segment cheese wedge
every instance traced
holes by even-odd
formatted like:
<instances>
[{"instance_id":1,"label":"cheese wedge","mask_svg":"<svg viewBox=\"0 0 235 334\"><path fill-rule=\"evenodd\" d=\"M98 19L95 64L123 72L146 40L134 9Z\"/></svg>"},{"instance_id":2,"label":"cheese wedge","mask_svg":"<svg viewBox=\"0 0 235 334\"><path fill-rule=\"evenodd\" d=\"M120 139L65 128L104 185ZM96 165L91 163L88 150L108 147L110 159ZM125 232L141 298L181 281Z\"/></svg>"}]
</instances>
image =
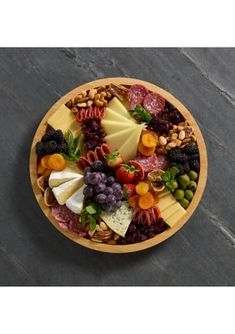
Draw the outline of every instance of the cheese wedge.
<instances>
[{"instance_id":1,"label":"cheese wedge","mask_svg":"<svg viewBox=\"0 0 235 334\"><path fill-rule=\"evenodd\" d=\"M173 195L169 192L166 196L159 198L159 201L157 205L159 207L160 211L161 212L162 212L169 207L176 203L176 200Z\"/></svg>"},{"instance_id":2,"label":"cheese wedge","mask_svg":"<svg viewBox=\"0 0 235 334\"><path fill-rule=\"evenodd\" d=\"M127 119L127 118L123 116L118 113L115 112L107 107L108 108L105 108L104 116L103 119L106 120L114 121L123 122L130 124L136 124L131 119Z\"/></svg>"},{"instance_id":3,"label":"cheese wedge","mask_svg":"<svg viewBox=\"0 0 235 334\"><path fill-rule=\"evenodd\" d=\"M166 210L161 211L161 215L164 220L166 221L167 219L168 218L178 210L181 205L176 201L174 204L165 209Z\"/></svg>"},{"instance_id":4,"label":"cheese wedge","mask_svg":"<svg viewBox=\"0 0 235 334\"><path fill-rule=\"evenodd\" d=\"M115 133L107 136L105 137L105 141L106 141L111 150L118 150L122 145L125 142L131 137L135 130L136 125L133 125L133 126L121 131Z\"/></svg>"},{"instance_id":5,"label":"cheese wedge","mask_svg":"<svg viewBox=\"0 0 235 334\"><path fill-rule=\"evenodd\" d=\"M71 162L66 162L66 166L64 170L60 171L52 171L49 177L49 187L52 188L56 187L66 182L76 178L82 178L82 173L77 167L75 163Z\"/></svg>"},{"instance_id":6,"label":"cheese wedge","mask_svg":"<svg viewBox=\"0 0 235 334\"><path fill-rule=\"evenodd\" d=\"M125 141L123 140L121 145L118 150L125 161L127 161L135 158L137 151L141 133L144 128L144 125L142 124L138 124L134 129L134 130L129 138Z\"/></svg>"},{"instance_id":7,"label":"cheese wedge","mask_svg":"<svg viewBox=\"0 0 235 334\"><path fill-rule=\"evenodd\" d=\"M128 206L127 202L123 202L122 206L119 209L112 213L110 213L102 211L101 213L101 217L104 221L109 227L111 229L118 234L124 237L131 222L132 218L132 209Z\"/></svg>"},{"instance_id":8,"label":"cheese wedge","mask_svg":"<svg viewBox=\"0 0 235 334\"><path fill-rule=\"evenodd\" d=\"M57 109L53 115L49 118L47 122L52 128L56 130L59 129L64 133L65 133L71 128L72 133L76 138L78 130L80 130L81 127L79 123L77 122L76 121L75 116L69 108L64 105L63 105ZM76 126L75 127L75 122L76 122Z\"/></svg>"},{"instance_id":9,"label":"cheese wedge","mask_svg":"<svg viewBox=\"0 0 235 334\"><path fill-rule=\"evenodd\" d=\"M186 212L186 210L179 204L178 210L171 215L171 216L167 218L166 223L171 227L173 227L179 220L180 219L181 219Z\"/></svg>"},{"instance_id":10,"label":"cheese wedge","mask_svg":"<svg viewBox=\"0 0 235 334\"><path fill-rule=\"evenodd\" d=\"M109 108L122 116L127 117L125 118L130 119L134 121L135 121L131 116L128 111L125 107L117 97L115 97L109 102L108 107Z\"/></svg>"},{"instance_id":11,"label":"cheese wedge","mask_svg":"<svg viewBox=\"0 0 235 334\"><path fill-rule=\"evenodd\" d=\"M75 191L79 189L83 184L83 177L79 177L66 182L57 187L54 187L52 190L59 204L62 205L67 201L67 199L73 195Z\"/></svg>"},{"instance_id":12,"label":"cheese wedge","mask_svg":"<svg viewBox=\"0 0 235 334\"><path fill-rule=\"evenodd\" d=\"M126 129L130 127L131 126L132 128L132 124L127 123L123 122L112 121L108 120L102 120L101 123L101 125L104 129L106 134L109 135Z\"/></svg>"},{"instance_id":13,"label":"cheese wedge","mask_svg":"<svg viewBox=\"0 0 235 334\"><path fill-rule=\"evenodd\" d=\"M87 186L85 185L84 185L80 187L72 196L67 199L66 203L65 203L68 208L73 212L77 214L80 214L83 208L83 204L84 200L83 189Z\"/></svg>"}]
</instances>

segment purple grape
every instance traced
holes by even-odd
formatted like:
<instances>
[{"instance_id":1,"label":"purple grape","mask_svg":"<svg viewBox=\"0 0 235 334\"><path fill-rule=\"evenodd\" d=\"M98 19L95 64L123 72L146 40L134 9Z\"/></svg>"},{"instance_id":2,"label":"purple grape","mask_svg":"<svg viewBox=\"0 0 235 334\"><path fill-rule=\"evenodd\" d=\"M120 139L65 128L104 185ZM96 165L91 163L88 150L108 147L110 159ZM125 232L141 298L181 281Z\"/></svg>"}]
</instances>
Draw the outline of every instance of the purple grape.
<instances>
[{"instance_id":1,"label":"purple grape","mask_svg":"<svg viewBox=\"0 0 235 334\"><path fill-rule=\"evenodd\" d=\"M111 187L112 187L113 191L120 190L122 189L121 185L118 183L113 183Z\"/></svg>"},{"instance_id":2,"label":"purple grape","mask_svg":"<svg viewBox=\"0 0 235 334\"><path fill-rule=\"evenodd\" d=\"M102 173L100 173L101 177L101 182L105 184L106 184L107 178L106 174Z\"/></svg>"},{"instance_id":3,"label":"purple grape","mask_svg":"<svg viewBox=\"0 0 235 334\"><path fill-rule=\"evenodd\" d=\"M83 189L83 193L85 197L86 198L91 198L93 195L93 188L91 186L87 186Z\"/></svg>"},{"instance_id":4,"label":"purple grape","mask_svg":"<svg viewBox=\"0 0 235 334\"><path fill-rule=\"evenodd\" d=\"M98 172L102 172L104 168L102 161L98 160L96 161L92 164L92 170Z\"/></svg>"},{"instance_id":5,"label":"purple grape","mask_svg":"<svg viewBox=\"0 0 235 334\"><path fill-rule=\"evenodd\" d=\"M123 201L120 200L116 201L115 206L116 209L118 209L122 206L122 202Z\"/></svg>"},{"instance_id":6,"label":"purple grape","mask_svg":"<svg viewBox=\"0 0 235 334\"><path fill-rule=\"evenodd\" d=\"M97 194L98 193L103 193L106 188L105 184L104 183L100 183L98 184L94 187Z\"/></svg>"},{"instance_id":7,"label":"purple grape","mask_svg":"<svg viewBox=\"0 0 235 334\"><path fill-rule=\"evenodd\" d=\"M88 172L87 172L85 176L84 174L84 182L85 184L89 184L89 175L92 173Z\"/></svg>"},{"instance_id":8,"label":"purple grape","mask_svg":"<svg viewBox=\"0 0 235 334\"><path fill-rule=\"evenodd\" d=\"M102 204L106 202L106 195L102 194L99 194L95 196L95 201L100 204Z\"/></svg>"},{"instance_id":9,"label":"purple grape","mask_svg":"<svg viewBox=\"0 0 235 334\"><path fill-rule=\"evenodd\" d=\"M107 183L106 181L107 186L110 186L114 184L115 180L113 176L109 176L107 179Z\"/></svg>"},{"instance_id":10,"label":"purple grape","mask_svg":"<svg viewBox=\"0 0 235 334\"><path fill-rule=\"evenodd\" d=\"M104 194L108 196L108 195L112 195L113 193L113 189L111 187L107 187L104 192Z\"/></svg>"},{"instance_id":11,"label":"purple grape","mask_svg":"<svg viewBox=\"0 0 235 334\"><path fill-rule=\"evenodd\" d=\"M84 176L86 176L88 172L89 174L91 171L91 167L85 167L84 171L82 172L84 172Z\"/></svg>"},{"instance_id":12,"label":"purple grape","mask_svg":"<svg viewBox=\"0 0 235 334\"><path fill-rule=\"evenodd\" d=\"M105 211L110 212L112 212L114 209L112 205L108 203L103 203L105 204L102 204L101 208Z\"/></svg>"},{"instance_id":13,"label":"purple grape","mask_svg":"<svg viewBox=\"0 0 235 334\"><path fill-rule=\"evenodd\" d=\"M115 194L116 199L120 200L123 196L123 191L119 189L118 189L114 191L114 196Z\"/></svg>"},{"instance_id":14,"label":"purple grape","mask_svg":"<svg viewBox=\"0 0 235 334\"><path fill-rule=\"evenodd\" d=\"M93 172L94 173L89 173L87 176L88 184L95 185L99 184L101 181L101 175L99 173Z\"/></svg>"},{"instance_id":15,"label":"purple grape","mask_svg":"<svg viewBox=\"0 0 235 334\"><path fill-rule=\"evenodd\" d=\"M107 202L108 203L112 205L114 205L116 201L116 197L113 195L108 195L106 200Z\"/></svg>"}]
</instances>

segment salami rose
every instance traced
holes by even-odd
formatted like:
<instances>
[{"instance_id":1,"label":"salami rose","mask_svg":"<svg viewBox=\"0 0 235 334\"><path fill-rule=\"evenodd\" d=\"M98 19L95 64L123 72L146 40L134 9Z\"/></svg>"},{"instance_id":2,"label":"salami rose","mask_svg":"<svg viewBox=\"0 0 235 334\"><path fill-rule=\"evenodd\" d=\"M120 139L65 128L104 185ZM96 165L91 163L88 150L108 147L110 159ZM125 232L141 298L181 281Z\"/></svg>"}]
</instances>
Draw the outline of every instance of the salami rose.
<instances>
[{"instance_id":1,"label":"salami rose","mask_svg":"<svg viewBox=\"0 0 235 334\"><path fill-rule=\"evenodd\" d=\"M141 104L142 104L143 101L145 97L148 93L148 91L144 86L139 84L134 84L136 85L133 85L129 88L127 93L127 97L130 107L131 110L135 109L136 105Z\"/></svg>"},{"instance_id":2,"label":"salami rose","mask_svg":"<svg viewBox=\"0 0 235 334\"><path fill-rule=\"evenodd\" d=\"M156 93L148 93L150 94L146 95L143 101L143 105L145 109L151 113L157 113L164 110L165 104L165 100L163 97Z\"/></svg>"},{"instance_id":3,"label":"salami rose","mask_svg":"<svg viewBox=\"0 0 235 334\"><path fill-rule=\"evenodd\" d=\"M142 167L146 173L147 173L155 169L159 169L166 170L170 165L169 161L166 155L162 154L153 154L152 156L148 157L138 154L139 155L135 158Z\"/></svg>"}]
</instances>

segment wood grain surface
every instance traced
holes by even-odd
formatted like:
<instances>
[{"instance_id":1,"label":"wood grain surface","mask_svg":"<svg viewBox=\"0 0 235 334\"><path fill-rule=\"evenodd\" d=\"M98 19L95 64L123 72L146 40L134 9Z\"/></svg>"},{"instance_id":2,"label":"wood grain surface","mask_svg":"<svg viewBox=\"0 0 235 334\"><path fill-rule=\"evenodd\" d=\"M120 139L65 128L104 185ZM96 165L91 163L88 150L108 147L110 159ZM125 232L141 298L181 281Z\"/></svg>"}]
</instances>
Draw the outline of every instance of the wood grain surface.
<instances>
[{"instance_id":1,"label":"wood grain surface","mask_svg":"<svg viewBox=\"0 0 235 334\"><path fill-rule=\"evenodd\" d=\"M235 98L235 74L233 70L235 63L235 49L112 49L0 49L0 92L1 110L0 117L2 158L1 165L1 183L0 202L1 206L0 243L0 285L174 285L235 285L235 230L234 223L235 209L234 186L235 154L234 150ZM93 81L100 77L136 77L151 82L169 91L190 110L200 127L207 145L209 166L206 191L196 211L187 224L173 237L153 248L133 254L111 254L95 252L73 243L55 230L44 215L35 200L31 187L28 170L28 164L31 142L38 125L43 116L58 99L69 91L85 82Z\"/></svg>"},{"instance_id":2,"label":"wood grain surface","mask_svg":"<svg viewBox=\"0 0 235 334\"><path fill-rule=\"evenodd\" d=\"M121 253L134 252L146 249L156 245L166 240L177 232L189 220L199 203L204 191L207 179L207 153L205 143L200 130L196 122L186 107L171 94L159 87L148 82L142 80L131 78L105 78L86 83L70 91L56 102L45 115L40 123L34 136L30 152L30 156L29 169L32 187L37 201L48 220L63 234L75 242L83 246L99 251L111 253ZM50 209L46 206L41 192L37 184L37 158L35 150L36 143L41 140L46 131L48 118L52 116L58 109L61 105L66 104L69 100L74 98L83 91L98 87L99 86L106 86L111 83L123 85L141 84L151 91L159 94L178 109L184 117L194 129L199 149L200 157L200 172L196 191L194 197L182 218L172 227L150 239L143 242L127 245L110 245L103 243L97 243L81 237L76 236L75 234L62 229L52 215Z\"/></svg>"}]
</instances>

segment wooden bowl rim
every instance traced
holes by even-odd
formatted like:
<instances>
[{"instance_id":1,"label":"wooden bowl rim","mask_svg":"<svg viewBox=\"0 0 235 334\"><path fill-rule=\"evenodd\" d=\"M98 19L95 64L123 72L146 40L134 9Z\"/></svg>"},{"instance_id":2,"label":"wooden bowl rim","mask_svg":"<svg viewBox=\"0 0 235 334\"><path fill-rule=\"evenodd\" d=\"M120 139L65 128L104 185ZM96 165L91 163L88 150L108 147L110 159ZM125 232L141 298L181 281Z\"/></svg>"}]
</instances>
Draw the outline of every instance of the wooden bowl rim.
<instances>
[{"instance_id":1,"label":"wooden bowl rim","mask_svg":"<svg viewBox=\"0 0 235 334\"><path fill-rule=\"evenodd\" d=\"M65 236L78 244L97 251L112 253L124 253L140 251L154 246L164 241L173 235L184 226L196 209L202 197L206 185L208 164L206 146L201 132L197 123L187 108L175 97L167 91L151 83L139 79L123 77L115 77L111 78L105 78L86 83L77 87L66 94L55 103L52 106L42 119L35 133L32 144L30 153L29 168L31 182L33 191L37 201L42 210L45 215L54 226L58 230ZM100 86L109 84L110 83L127 85L138 84L143 84L151 91L158 93L161 95L178 109L189 123L194 127L200 154L200 173L196 192L185 214L174 226L150 239L138 243L126 245L111 245L93 242L87 239L78 236L71 232L63 230L58 224L52 215L50 210L44 203L42 194L37 185L37 157L35 151L35 143L40 140L46 129L47 123L47 119L63 104L64 104L81 92L81 91Z\"/></svg>"}]
</instances>

